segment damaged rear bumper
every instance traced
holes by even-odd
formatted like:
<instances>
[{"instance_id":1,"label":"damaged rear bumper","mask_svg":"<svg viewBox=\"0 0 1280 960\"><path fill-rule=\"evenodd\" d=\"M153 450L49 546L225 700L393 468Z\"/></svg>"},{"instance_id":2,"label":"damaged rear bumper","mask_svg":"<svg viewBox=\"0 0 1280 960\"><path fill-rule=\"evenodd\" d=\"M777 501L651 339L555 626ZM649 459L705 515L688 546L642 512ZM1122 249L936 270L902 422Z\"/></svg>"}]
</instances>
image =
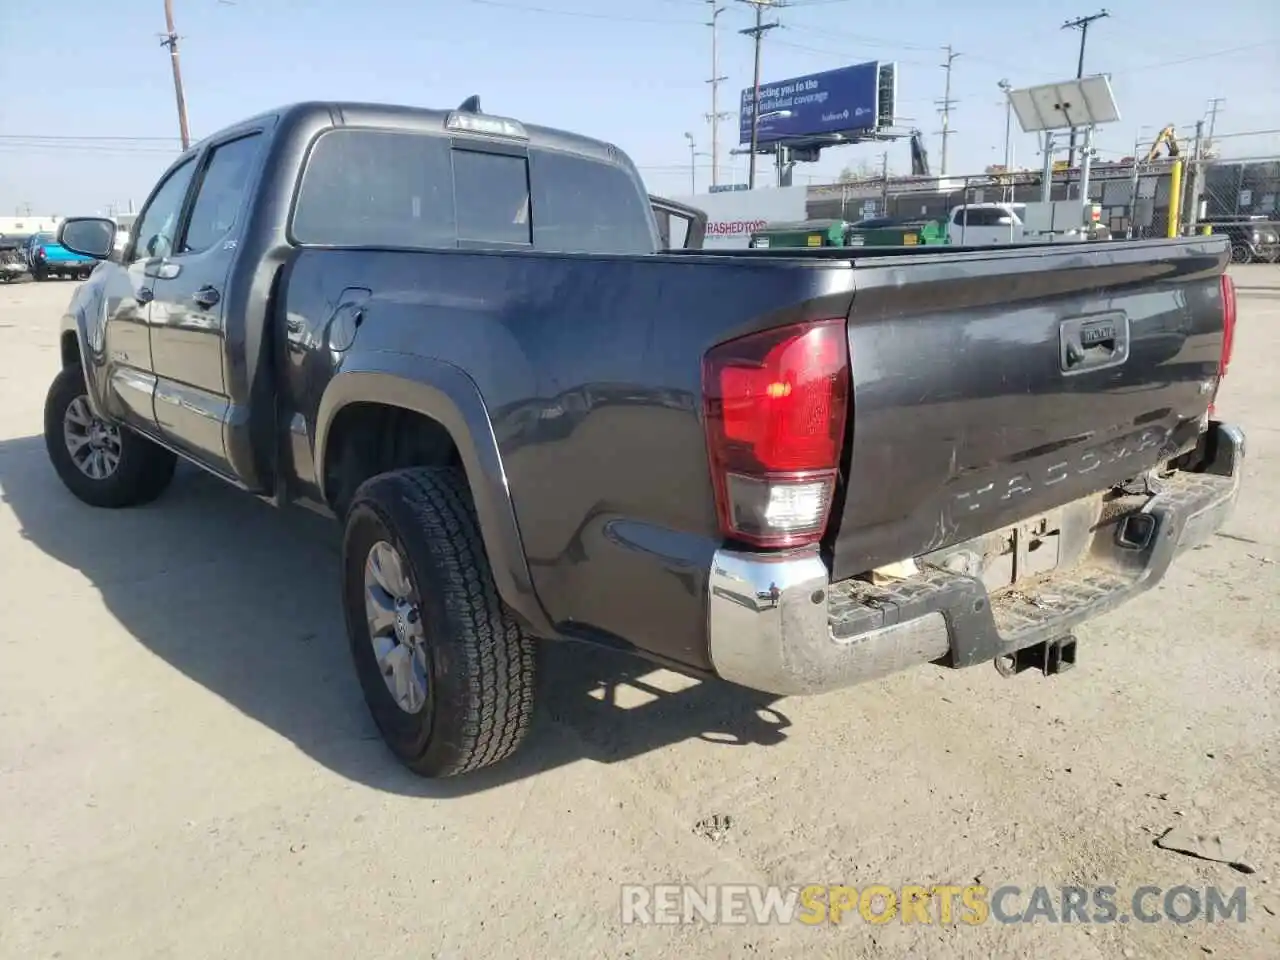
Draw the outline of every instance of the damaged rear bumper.
<instances>
[{"instance_id":1,"label":"damaged rear bumper","mask_svg":"<svg viewBox=\"0 0 1280 960\"><path fill-rule=\"evenodd\" d=\"M1025 585L989 593L981 578L925 562L917 575L882 586L855 579L832 583L818 551L775 556L719 550L714 557L709 585L709 645L711 659L718 676L744 686L783 695L823 692L872 679L918 663L937 661L956 667L968 666L1060 637L1083 622L1111 610L1159 582L1177 555L1206 541L1226 522L1238 497L1245 442L1241 429L1214 421L1205 437L1205 458L1198 472L1176 472L1137 509L1089 524L1085 541L1075 561Z\"/></svg>"}]
</instances>

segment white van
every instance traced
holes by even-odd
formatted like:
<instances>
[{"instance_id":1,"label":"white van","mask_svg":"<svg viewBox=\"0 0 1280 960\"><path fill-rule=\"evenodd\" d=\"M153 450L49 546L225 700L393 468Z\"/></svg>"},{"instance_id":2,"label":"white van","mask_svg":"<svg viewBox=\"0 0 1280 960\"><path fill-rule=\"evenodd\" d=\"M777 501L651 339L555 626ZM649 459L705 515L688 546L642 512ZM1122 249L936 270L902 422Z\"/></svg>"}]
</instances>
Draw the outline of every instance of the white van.
<instances>
[{"instance_id":1,"label":"white van","mask_svg":"<svg viewBox=\"0 0 1280 960\"><path fill-rule=\"evenodd\" d=\"M948 219L948 239L950 244L967 246L1022 242L1026 217L1026 204L989 202L966 204L953 208Z\"/></svg>"}]
</instances>

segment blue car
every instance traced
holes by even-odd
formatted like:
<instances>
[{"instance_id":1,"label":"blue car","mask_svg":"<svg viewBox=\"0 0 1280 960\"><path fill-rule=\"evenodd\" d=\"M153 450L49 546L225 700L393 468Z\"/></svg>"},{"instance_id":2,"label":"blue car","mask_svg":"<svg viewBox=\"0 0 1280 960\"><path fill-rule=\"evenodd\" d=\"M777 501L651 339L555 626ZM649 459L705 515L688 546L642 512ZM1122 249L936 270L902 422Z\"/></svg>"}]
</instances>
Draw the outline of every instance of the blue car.
<instances>
[{"instance_id":1,"label":"blue car","mask_svg":"<svg viewBox=\"0 0 1280 960\"><path fill-rule=\"evenodd\" d=\"M92 272L96 264L95 260L69 251L57 242L55 235L48 233L38 233L31 236L26 245L26 262L33 279L37 281L43 281L55 276L61 276L68 279L87 278Z\"/></svg>"}]
</instances>

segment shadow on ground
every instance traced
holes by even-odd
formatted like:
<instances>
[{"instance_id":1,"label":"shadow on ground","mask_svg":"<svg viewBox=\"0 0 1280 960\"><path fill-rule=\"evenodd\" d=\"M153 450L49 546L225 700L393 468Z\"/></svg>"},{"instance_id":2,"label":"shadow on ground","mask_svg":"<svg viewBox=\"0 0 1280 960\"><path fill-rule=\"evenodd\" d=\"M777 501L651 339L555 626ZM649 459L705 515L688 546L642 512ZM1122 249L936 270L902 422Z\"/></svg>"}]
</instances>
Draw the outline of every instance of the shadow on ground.
<instances>
[{"instance_id":1,"label":"shadow on ground","mask_svg":"<svg viewBox=\"0 0 1280 960\"><path fill-rule=\"evenodd\" d=\"M724 745L772 744L784 740L788 719L771 706L774 698L720 682L691 683L674 693L651 688L644 679L655 667L633 657L575 644L544 644L539 705L531 735L520 754L505 763L468 777L442 782L423 781L404 770L384 748L367 713L350 662L338 596L338 529L332 522L299 510L276 510L190 467L180 467L172 487L158 502L143 508L119 511L98 510L81 504L66 491L48 464L42 437L28 437L0 442L0 493L20 521L24 540L88 577L117 621L155 655L343 776L389 791L428 796L462 796L582 760L611 764L694 737Z\"/></svg>"}]
</instances>

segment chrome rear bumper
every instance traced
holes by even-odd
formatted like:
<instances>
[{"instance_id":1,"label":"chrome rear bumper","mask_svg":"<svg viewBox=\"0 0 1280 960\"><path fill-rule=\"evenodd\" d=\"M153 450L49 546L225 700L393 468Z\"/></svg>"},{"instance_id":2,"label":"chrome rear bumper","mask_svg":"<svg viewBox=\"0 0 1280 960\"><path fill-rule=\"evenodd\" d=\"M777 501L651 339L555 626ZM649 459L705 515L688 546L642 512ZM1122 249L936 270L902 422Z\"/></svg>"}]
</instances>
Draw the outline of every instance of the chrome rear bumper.
<instances>
[{"instance_id":1,"label":"chrome rear bumper","mask_svg":"<svg viewBox=\"0 0 1280 960\"><path fill-rule=\"evenodd\" d=\"M1238 497L1246 437L1238 427L1214 422L1207 438L1208 459L1200 472L1178 472L1136 512L1150 516L1149 535L1142 545L1117 540L1115 522L1096 526L1083 560L1035 582L1035 586L990 594L979 578L925 564L918 575L882 588L857 579L831 583L826 565L816 550L775 556L723 550L715 552L709 582L709 654L715 670L721 678L755 689L785 695L821 692L854 684L923 662L938 661L960 668L1059 637L1081 623L1113 608L1160 582L1176 555L1204 542L1226 522Z\"/></svg>"}]
</instances>

